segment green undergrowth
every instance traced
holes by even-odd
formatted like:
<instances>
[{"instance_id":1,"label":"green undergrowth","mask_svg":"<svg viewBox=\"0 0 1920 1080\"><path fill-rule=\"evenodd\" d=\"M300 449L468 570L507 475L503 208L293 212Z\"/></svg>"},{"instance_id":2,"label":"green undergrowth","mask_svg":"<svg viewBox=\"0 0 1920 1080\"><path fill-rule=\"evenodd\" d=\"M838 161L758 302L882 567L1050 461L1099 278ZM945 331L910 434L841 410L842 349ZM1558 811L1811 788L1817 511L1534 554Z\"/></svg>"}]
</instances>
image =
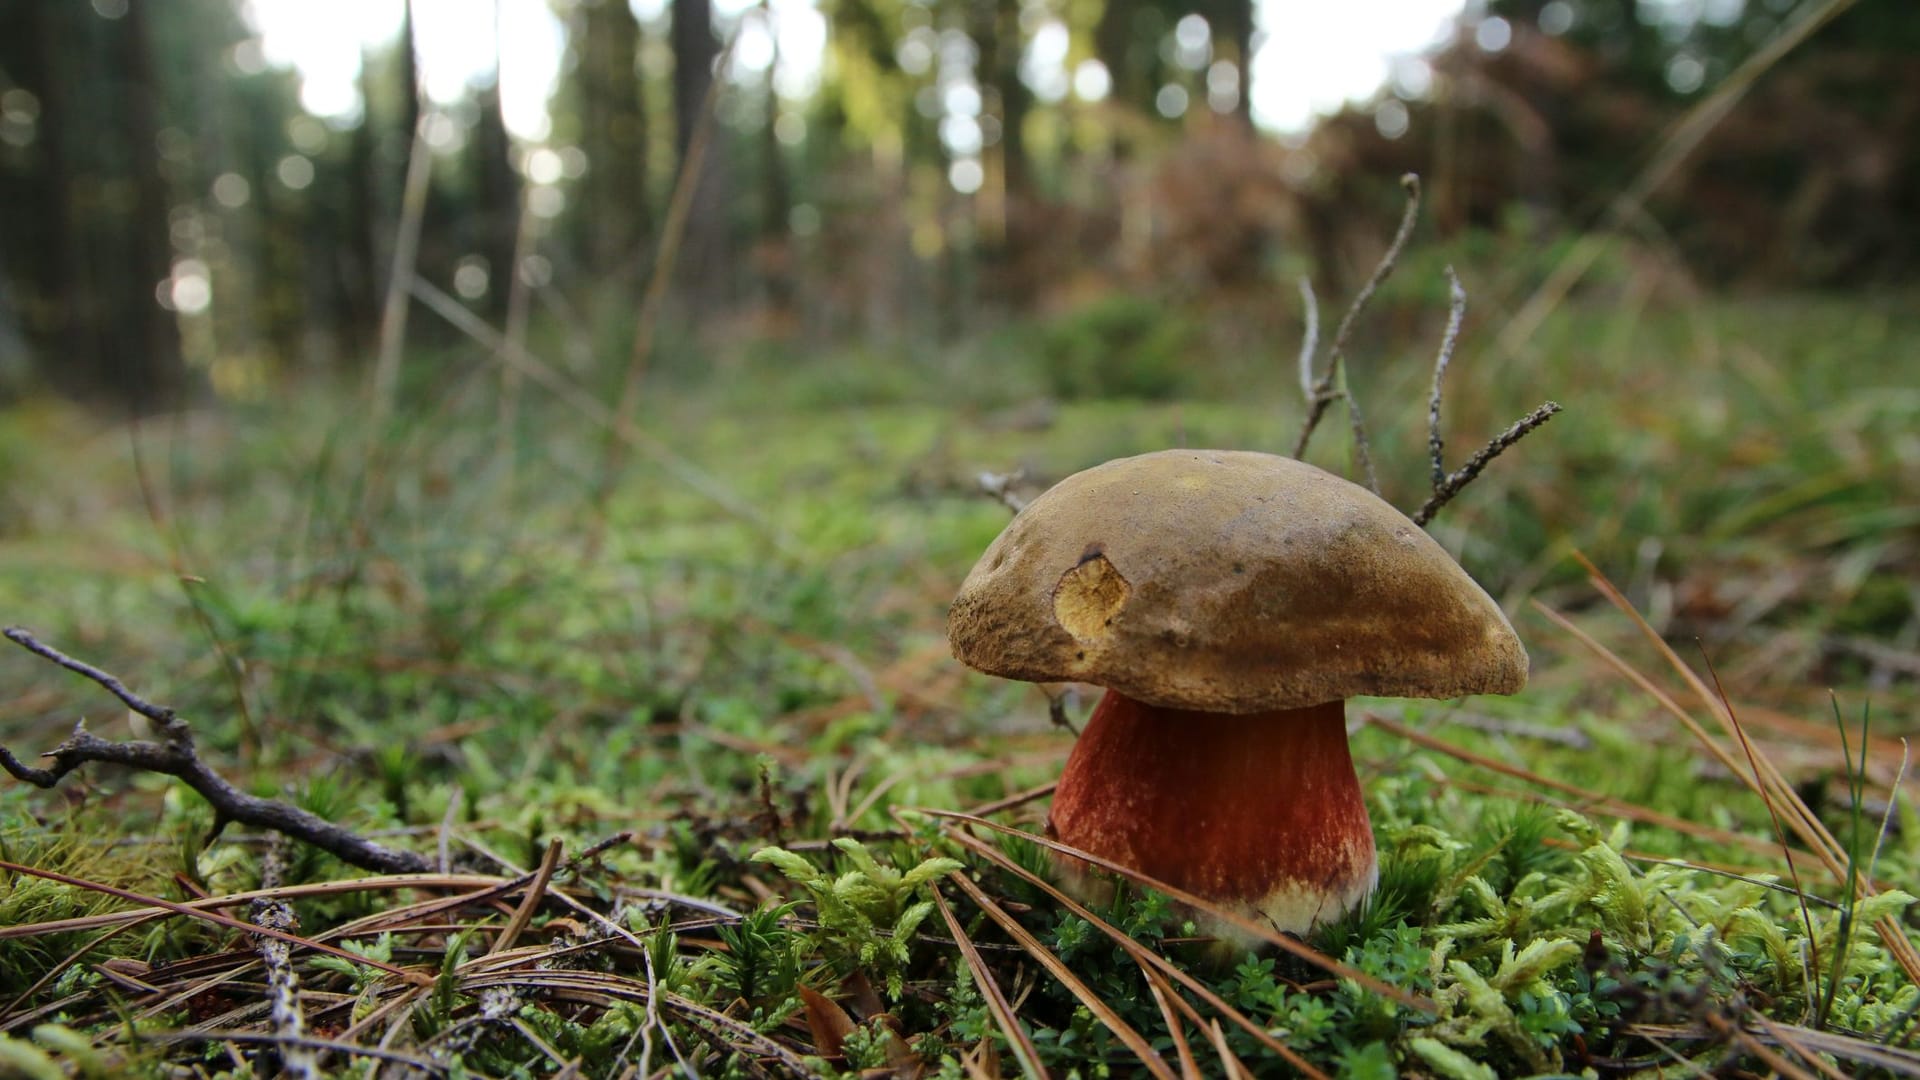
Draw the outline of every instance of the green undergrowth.
<instances>
[{"instance_id":1,"label":"green undergrowth","mask_svg":"<svg viewBox=\"0 0 1920 1080\"><path fill-rule=\"evenodd\" d=\"M498 431L490 370L471 357L450 359L369 454L351 396L309 386L300 410L264 400L155 420L131 434L45 403L0 412L0 621L22 625L190 718L205 760L241 786L474 873L505 877L629 832L588 862L564 867L521 935L528 963L500 971L489 957L525 889L433 918L350 932L342 948L425 976L411 991L364 963L302 952L297 965L320 1038L390 1047L449 1075L623 1075L635 1064L715 1075L875 1069L948 1076L1021 1072L935 898L936 889L1054 1075L1140 1075L1110 1020L1132 1027L1177 1071L1183 1046L1213 1076L1225 1050L1262 1076L1290 1070L1237 1024L1172 1026L1137 964L1099 929L911 808L968 809L1047 782L1071 746L1035 690L962 672L945 654L944 604L1008 512L975 492L978 472L1026 470L1025 491L1112 456L1183 444L1287 450L1300 417L1288 341L1205 360L1221 332L1199 314L1122 302L958 347L802 357L766 347L716 361L704 378L670 365L603 500L604 435L563 405L529 396L516 432ZM1095 914L1172 961L1322 1071L1357 1076L1653 1075L1772 1067L1734 1032L1768 1021L1885 1051L1879 1064L1818 1043L1842 1072L1899 1071L1920 999L1879 934L1909 926L1920 820L1887 799L1916 696L1906 656L1920 631L1920 390L1909 371L1920 322L1898 299L1784 297L1628 309L1594 301L1560 313L1522 356L1497 362L1474 324L1448 384L1448 464L1546 396L1568 407L1442 512L1433 530L1509 610L1536 660L1533 687L1515 699L1355 703L1442 746L1357 723L1353 744L1382 856L1382 884L1368 908L1315 933L1311 945L1415 998L1399 1002L1277 951L1225 957L1165 898L1125 888ZM128 900L0 871L0 1075L272 1075L256 1044L156 1041L160 1032L269 1030L251 945L227 928L174 917L122 929L4 931L126 907ZM90 765L53 792L0 786L0 860L176 901L260 885L263 837L233 824L217 840L206 803L172 780ZM1706 650L1735 700L1770 721L1754 737L1883 892L1848 890L1797 843L1784 855L1769 808L1638 689L1528 604L1561 610L1664 688L1679 684L1568 555L1589 555L1693 662ZM1401 341L1357 343L1354 371L1388 498L1407 509L1425 497L1425 388L1437 324L1424 297ZM0 743L30 759L82 719L108 738L140 733L103 692L10 646L0 653ZM422 885L295 898L300 933L320 934L448 894ZM1101 1008L1085 1004L988 915L951 874L962 874L1086 984ZM363 877L332 857L295 847L282 886ZM1006 864L1053 876L1037 844L985 834ZM1329 423L1309 456L1345 468L1345 430ZM1095 361L1117 333L1131 350L1114 386ZM377 1062L332 1049L325 1070L373 1076ZM998 817L1036 830L1044 802ZM1849 741L1843 750L1824 688L1835 688Z\"/></svg>"}]
</instances>

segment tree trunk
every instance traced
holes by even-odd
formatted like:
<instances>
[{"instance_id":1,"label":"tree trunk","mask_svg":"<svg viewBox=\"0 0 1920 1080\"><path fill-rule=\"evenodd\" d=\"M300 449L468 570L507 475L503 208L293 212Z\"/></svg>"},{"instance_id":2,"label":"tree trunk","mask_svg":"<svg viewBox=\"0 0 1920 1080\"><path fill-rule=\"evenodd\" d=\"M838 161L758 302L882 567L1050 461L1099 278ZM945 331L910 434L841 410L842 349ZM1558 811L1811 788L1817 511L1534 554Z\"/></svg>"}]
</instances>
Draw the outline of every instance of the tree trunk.
<instances>
[{"instance_id":1,"label":"tree trunk","mask_svg":"<svg viewBox=\"0 0 1920 1080\"><path fill-rule=\"evenodd\" d=\"M1255 12L1252 0L1216 0L1217 6L1213 23L1216 60L1225 60L1234 64L1238 72L1238 94L1231 114L1251 129L1251 59Z\"/></svg>"},{"instance_id":2,"label":"tree trunk","mask_svg":"<svg viewBox=\"0 0 1920 1080\"><path fill-rule=\"evenodd\" d=\"M134 189L134 204L125 235L127 265L116 275L119 295L115 305L122 314L124 339L104 357L109 390L124 398L130 409L141 415L177 405L186 381L178 325L173 315L157 303L155 290L171 271L169 214L170 200L156 148L158 88L153 65L146 3L130 3L121 21L116 60L125 78L123 104L125 149Z\"/></svg>"},{"instance_id":3,"label":"tree trunk","mask_svg":"<svg viewBox=\"0 0 1920 1080\"><path fill-rule=\"evenodd\" d=\"M499 55L497 32L493 82L478 94L479 122L474 148L476 172L475 243L487 266L489 284L482 306L496 320L504 315L513 269L512 262L519 217L519 184L511 158L511 142L506 130L499 87ZM496 0L496 30L498 4Z\"/></svg>"},{"instance_id":4,"label":"tree trunk","mask_svg":"<svg viewBox=\"0 0 1920 1080\"><path fill-rule=\"evenodd\" d=\"M642 41L641 28L626 0L583 0L577 25L580 141L589 163L581 184L585 229L583 243L586 265L596 277L635 272L651 222L647 164L647 131L643 84L637 68Z\"/></svg>"},{"instance_id":5,"label":"tree trunk","mask_svg":"<svg viewBox=\"0 0 1920 1080\"><path fill-rule=\"evenodd\" d=\"M676 141L681 173L697 164L689 216L677 267L664 268L676 274L688 307L697 315L718 310L727 298L729 284L726 157L723 134L708 114L707 99L712 90L718 45L713 28L711 0L672 0L671 44L674 58ZM709 129L703 157L695 164L690 153L703 122Z\"/></svg>"}]
</instances>

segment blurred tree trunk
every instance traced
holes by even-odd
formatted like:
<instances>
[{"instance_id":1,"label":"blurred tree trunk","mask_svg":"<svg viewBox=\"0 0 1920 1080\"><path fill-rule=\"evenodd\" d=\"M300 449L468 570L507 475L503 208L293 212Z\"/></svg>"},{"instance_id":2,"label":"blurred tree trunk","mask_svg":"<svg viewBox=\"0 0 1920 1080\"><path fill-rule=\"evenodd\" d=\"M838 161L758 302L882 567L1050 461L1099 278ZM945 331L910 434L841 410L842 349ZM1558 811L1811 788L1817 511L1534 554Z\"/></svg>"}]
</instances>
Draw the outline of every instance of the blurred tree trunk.
<instances>
[{"instance_id":1,"label":"blurred tree trunk","mask_svg":"<svg viewBox=\"0 0 1920 1080\"><path fill-rule=\"evenodd\" d=\"M992 0L993 15L989 69L992 87L997 98L1001 131L998 146L1008 201L1026 193L1030 180L1030 163L1024 138L1024 125L1033 101L1032 93L1019 73L1025 43L1020 20L1022 5L1019 0Z\"/></svg>"},{"instance_id":2,"label":"blurred tree trunk","mask_svg":"<svg viewBox=\"0 0 1920 1080\"><path fill-rule=\"evenodd\" d=\"M347 233L341 254L343 285L349 326L345 328L346 352L354 364L372 358L381 304L380 286L379 195L380 175L370 58L363 53L360 86L363 105L360 121L350 134L347 206Z\"/></svg>"},{"instance_id":3,"label":"blurred tree trunk","mask_svg":"<svg viewBox=\"0 0 1920 1080\"><path fill-rule=\"evenodd\" d=\"M1250 90L1252 42L1255 19L1253 0L1216 0L1211 20L1216 44L1215 52L1216 60L1227 60L1236 67L1238 75L1238 92L1232 115L1251 128Z\"/></svg>"},{"instance_id":4,"label":"blurred tree trunk","mask_svg":"<svg viewBox=\"0 0 1920 1080\"><path fill-rule=\"evenodd\" d=\"M84 328L92 323L93 291L80 275L77 257L83 243L75 226L72 198L75 171L66 66L74 60L71 39L64 40L55 25L70 14L67 8L32 3L19 5L12 13L26 21L0 40L0 61L26 90L37 95L39 106L36 134L39 168L25 175L22 207L29 212L6 215L4 254L15 261L9 270L27 283L20 289L26 335L40 347L41 368L51 381L69 381L57 376L94 371L97 361L94 344Z\"/></svg>"},{"instance_id":5,"label":"blurred tree trunk","mask_svg":"<svg viewBox=\"0 0 1920 1080\"><path fill-rule=\"evenodd\" d=\"M760 133L762 156L762 185L759 260L769 306L777 315L790 311L794 303L793 254L790 232L792 193L784 150L777 131L780 103L775 80L778 63L777 48L775 58L768 66L765 87L764 122Z\"/></svg>"},{"instance_id":6,"label":"blurred tree trunk","mask_svg":"<svg viewBox=\"0 0 1920 1080\"><path fill-rule=\"evenodd\" d=\"M418 128L421 110L420 104L421 90L412 0L405 0L403 7L403 21L401 34L397 46L400 65L400 88L401 110L397 133L401 136L398 158L400 172L404 174L414 135ZM401 185L397 183L393 189L397 192Z\"/></svg>"},{"instance_id":7,"label":"blurred tree trunk","mask_svg":"<svg viewBox=\"0 0 1920 1080\"><path fill-rule=\"evenodd\" d=\"M1105 0L1095 31L1095 56L1106 68L1111 79L1110 99L1123 105L1144 111L1151 110L1154 90L1150 82L1150 54L1155 44L1148 42L1143 46L1138 38L1136 14L1142 10L1141 0ZM1143 56L1143 47L1149 55Z\"/></svg>"},{"instance_id":8,"label":"blurred tree trunk","mask_svg":"<svg viewBox=\"0 0 1920 1080\"><path fill-rule=\"evenodd\" d=\"M979 80L983 84L987 118L998 123L998 138L984 147L985 185L973 203L977 218L982 291L990 301L1019 304L1028 294L1018 275L1026 243L1041 242L1038 236L1023 235L1020 228L1031 174L1022 130L1033 98L1019 72L1025 43L1020 23L1021 0L973 0L970 32L980 49Z\"/></svg>"},{"instance_id":9,"label":"blurred tree trunk","mask_svg":"<svg viewBox=\"0 0 1920 1080\"><path fill-rule=\"evenodd\" d=\"M495 33L494 79L478 95L479 120L475 143L476 193L475 219L477 247L488 268L489 285L482 307L495 320L504 316L512 276L514 244L519 220L519 183L511 158L512 147L505 125L499 82L498 12L500 0L495 0Z\"/></svg>"},{"instance_id":10,"label":"blurred tree trunk","mask_svg":"<svg viewBox=\"0 0 1920 1080\"><path fill-rule=\"evenodd\" d=\"M171 274L170 199L157 152L156 103L161 99L154 68L147 4L129 3L120 24L115 58L124 78L121 106L126 154L134 190L133 212L126 222L125 261L115 275L117 312L101 372L109 378L105 388L122 397L136 414L176 406L186 381L177 320L156 301L155 289Z\"/></svg>"},{"instance_id":11,"label":"blurred tree trunk","mask_svg":"<svg viewBox=\"0 0 1920 1080\"><path fill-rule=\"evenodd\" d=\"M727 296L729 280L728 251L728 174L723 133L712 123L703 158L698 164L689 216L677 267L666 268L674 273L690 308L696 315L719 310ZM689 153L707 110L707 98L712 91L718 43L714 33L711 0L672 0L671 44L674 60L673 82L677 156L683 174L691 162Z\"/></svg>"},{"instance_id":12,"label":"blurred tree trunk","mask_svg":"<svg viewBox=\"0 0 1920 1080\"><path fill-rule=\"evenodd\" d=\"M582 181L585 262L594 277L635 271L643 244L651 226L644 85L637 69L642 42L641 27L626 0L583 0L575 30L579 58L577 71L581 144L589 165Z\"/></svg>"}]
</instances>

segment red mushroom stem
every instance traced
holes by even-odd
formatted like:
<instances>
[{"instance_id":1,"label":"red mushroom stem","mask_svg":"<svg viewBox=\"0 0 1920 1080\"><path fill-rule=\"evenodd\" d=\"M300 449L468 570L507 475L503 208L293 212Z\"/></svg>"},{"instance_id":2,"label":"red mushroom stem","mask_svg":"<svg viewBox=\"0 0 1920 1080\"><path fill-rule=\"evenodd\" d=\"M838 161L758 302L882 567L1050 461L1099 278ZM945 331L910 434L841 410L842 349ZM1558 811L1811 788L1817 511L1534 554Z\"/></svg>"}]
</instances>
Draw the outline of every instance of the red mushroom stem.
<instances>
[{"instance_id":1,"label":"red mushroom stem","mask_svg":"<svg viewBox=\"0 0 1920 1080\"><path fill-rule=\"evenodd\" d=\"M1304 933L1314 925L1335 919L1365 898L1378 879L1370 822L1350 757L1342 701L1254 714L1226 714L1152 706L1108 690L1073 748L1054 797L1047 828L1053 838L1181 888L1285 932ZM1084 895L1098 896L1103 876L1085 873L1085 865L1071 859L1079 872L1069 874ZM1243 942L1246 937L1214 922L1208 929Z\"/></svg>"}]
</instances>

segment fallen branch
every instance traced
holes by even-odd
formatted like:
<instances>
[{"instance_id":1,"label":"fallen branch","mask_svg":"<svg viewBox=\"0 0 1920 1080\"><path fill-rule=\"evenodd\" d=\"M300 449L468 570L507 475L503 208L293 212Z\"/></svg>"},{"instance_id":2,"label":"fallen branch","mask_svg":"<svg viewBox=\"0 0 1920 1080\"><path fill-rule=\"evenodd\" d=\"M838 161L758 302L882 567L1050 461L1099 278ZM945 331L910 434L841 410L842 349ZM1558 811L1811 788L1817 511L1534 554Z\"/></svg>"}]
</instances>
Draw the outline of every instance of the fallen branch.
<instances>
[{"instance_id":1,"label":"fallen branch","mask_svg":"<svg viewBox=\"0 0 1920 1080\"><path fill-rule=\"evenodd\" d=\"M108 673L42 643L24 628L6 628L4 636L23 648L102 686L135 712L157 723L161 740L108 741L87 730L83 720L62 744L42 756L52 761L50 768L28 767L5 746L0 746L0 767L16 779L44 789L54 788L66 775L88 763L107 763L177 777L205 798L215 811L214 835L233 822L278 832L319 848L353 865L383 873L424 873L434 870L434 861L418 854L385 847L301 808L241 792L204 763L197 754L189 725L171 709L146 701Z\"/></svg>"}]
</instances>

